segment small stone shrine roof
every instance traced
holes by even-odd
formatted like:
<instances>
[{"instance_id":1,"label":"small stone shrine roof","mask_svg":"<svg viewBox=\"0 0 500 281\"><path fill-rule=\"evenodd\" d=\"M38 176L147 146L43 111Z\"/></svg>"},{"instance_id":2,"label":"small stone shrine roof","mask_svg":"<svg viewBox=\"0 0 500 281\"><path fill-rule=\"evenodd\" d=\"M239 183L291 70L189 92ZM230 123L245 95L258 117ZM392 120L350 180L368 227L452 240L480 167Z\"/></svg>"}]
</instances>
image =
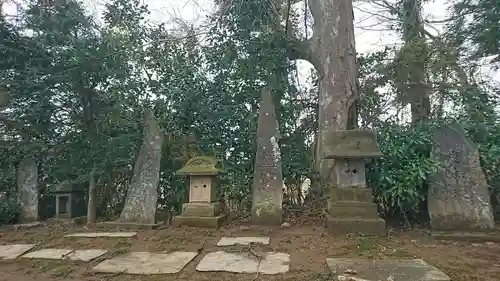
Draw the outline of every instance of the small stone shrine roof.
<instances>
[{"instance_id":1,"label":"small stone shrine roof","mask_svg":"<svg viewBox=\"0 0 500 281\"><path fill-rule=\"evenodd\" d=\"M356 159L365 158L378 158L382 156L376 140L376 132L365 130L345 130L343 131L337 131L329 133L326 137L326 145L324 155L323 155L325 159L346 159L358 158Z\"/></svg>"},{"instance_id":2,"label":"small stone shrine roof","mask_svg":"<svg viewBox=\"0 0 500 281\"><path fill-rule=\"evenodd\" d=\"M78 187L77 187L69 180L64 180L56 185L55 188L55 193L71 193L78 192L80 191Z\"/></svg>"},{"instance_id":3,"label":"small stone shrine roof","mask_svg":"<svg viewBox=\"0 0 500 281\"><path fill-rule=\"evenodd\" d=\"M176 172L177 175L215 175L224 171L220 164L218 160L212 157L206 156L197 156L190 159L185 165L185 166Z\"/></svg>"}]
</instances>

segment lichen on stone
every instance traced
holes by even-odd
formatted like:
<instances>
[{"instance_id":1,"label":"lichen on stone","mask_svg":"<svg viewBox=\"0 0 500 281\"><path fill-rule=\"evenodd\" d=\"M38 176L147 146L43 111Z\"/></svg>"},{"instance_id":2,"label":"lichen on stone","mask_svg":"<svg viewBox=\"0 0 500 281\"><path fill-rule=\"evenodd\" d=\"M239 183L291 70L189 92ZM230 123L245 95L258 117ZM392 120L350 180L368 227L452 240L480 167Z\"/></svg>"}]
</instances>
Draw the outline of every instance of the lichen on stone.
<instances>
[{"instance_id":1,"label":"lichen on stone","mask_svg":"<svg viewBox=\"0 0 500 281\"><path fill-rule=\"evenodd\" d=\"M326 141L324 155L325 159L357 158L377 158L382 156L376 140L376 133L372 131L362 130L346 130L342 131L329 132L325 137Z\"/></svg>"},{"instance_id":2,"label":"lichen on stone","mask_svg":"<svg viewBox=\"0 0 500 281\"><path fill-rule=\"evenodd\" d=\"M208 156L195 156L186 163L183 168L179 169L175 174L182 175L215 175L224 171L221 164L216 158Z\"/></svg>"}]
</instances>

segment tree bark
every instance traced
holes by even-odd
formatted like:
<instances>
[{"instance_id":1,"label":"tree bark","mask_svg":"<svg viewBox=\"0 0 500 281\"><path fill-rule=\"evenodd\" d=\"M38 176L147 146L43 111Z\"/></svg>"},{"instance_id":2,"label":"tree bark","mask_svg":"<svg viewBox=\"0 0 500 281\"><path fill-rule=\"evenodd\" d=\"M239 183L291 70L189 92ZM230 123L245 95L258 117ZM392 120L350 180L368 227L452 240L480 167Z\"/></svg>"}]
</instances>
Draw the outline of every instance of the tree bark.
<instances>
[{"instance_id":1,"label":"tree bark","mask_svg":"<svg viewBox=\"0 0 500 281\"><path fill-rule=\"evenodd\" d=\"M424 28L421 14L422 8L421 0L404 0L402 17L403 27L403 38L405 42L401 54L406 65L408 65L408 93L402 93L408 95L411 108L412 123L416 123L429 117L430 113L430 90L427 85L426 70L426 66L428 54L428 50L423 32Z\"/></svg>"},{"instance_id":2,"label":"tree bark","mask_svg":"<svg viewBox=\"0 0 500 281\"><path fill-rule=\"evenodd\" d=\"M89 176L89 183L88 200L87 221L87 225L91 225L95 224L96 220L96 195L97 191L96 188L95 169L92 169Z\"/></svg>"},{"instance_id":3,"label":"tree bark","mask_svg":"<svg viewBox=\"0 0 500 281\"><path fill-rule=\"evenodd\" d=\"M293 32L287 32L286 47L288 59L303 59L308 61L315 67L319 77L319 97L318 134L316 156L320 180L320 185L313 185L323 187L336 184L336 180L334 171L335 161L323 159L324 149L328 144L326 139L327 133L338 130L344 130L357 125L357 110L355 110L359 96L357 78L358 69L357 68L353 22L354 18L352 0L308 0L308 5L314 20L313 35L309 40L299 40L293 37ZM296 0L275 0L276 12L285 2L288 6L299 1ZM222 6L222 12L226 5L230 5L230 1L221 0L216 3Z\"/></svg>"},{"instance_id":4,"label":"tree bark","mask_svg":"<svg viewBox=\"0 0 500 281\"><path fill-rule=\"evenodd\" d=\"M352 0L309 0L309 6L314 19L313 34L312 38L306 41L290 40L289 59L304 59L313 64L319 74L319 105L318 128L317 161L320 178L320 184L322 188L336 183L336 176L334 172L335 161L323 159L325 147L328 145L326 137L329 132L357 127L357 112L356 108L359 97L359 92L357 79L358 73L356 58L354 27L353 23L354 19Z\"/></svg>"}]
</instances>

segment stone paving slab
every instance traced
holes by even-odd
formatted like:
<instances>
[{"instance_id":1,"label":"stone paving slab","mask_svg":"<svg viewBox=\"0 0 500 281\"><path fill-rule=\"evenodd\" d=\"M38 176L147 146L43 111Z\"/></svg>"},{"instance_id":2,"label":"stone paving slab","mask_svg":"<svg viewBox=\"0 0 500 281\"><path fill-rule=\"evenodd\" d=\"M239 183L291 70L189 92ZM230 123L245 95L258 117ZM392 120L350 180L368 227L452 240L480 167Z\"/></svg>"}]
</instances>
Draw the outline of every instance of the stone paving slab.
<instances>
[{"instance_id":1,"label":"stone paving slab","mask_svg":"<svg viewBox=\"0 0 500 281\"><path fill-rule=\"evenodd\" d=\"M336 279L343 279L349 277L348 271L356 271L356 278L370 280L389 280L388 277L392 276L391 280L404 281L450 281L451 279L440 270L421 259L396 259L378 260L339 258L327 258L326 261L330 271L334 274Z\"/></svg>"},{"instance_id":2,"label":"stone paving slab","mask_svg":"<svg viewBox=\"0 0 500 281\"><path fill-rule=\"evenodd\" d=\"M285 253L272 252L264 253L263 258L260 262L260 265L258 259L249 253L230 253L222 251L208 253L208 254L202 259L196 268L197 271L207 272L210 271L222 271L236 273L251 273L274 274L285 273L289 271L290 255Z\"/></svg>"},{"instance_id":3,"label":"stone paving slab","mask_svg":"<svg viewBox=\"0 0 500 281\"><path fill-rule=\"evenodd\" d=\"M268 237L222 237L217 244L217 246L225 246L244 245L248 245L251 243L262 244L266 245L270 244L270 238Z\"/></svg>"},{"instance_id":4,"label":"stone paving slab","mask_svg":"<svg viewBox=\"0 0 500 281\"><path fill-rule=\"evenodd\" d=\"M15 230L26 229L33 228L39 226L45 226L46 224L39 221L34 221L36 222L25 223L17 224L13 225L13 229Z\"/></svg>"},{"instance_id":5,"label":"stone paving slab","mask_svg":"<svg viewBox=\"0 0 500 281\"><path fill-rule=\"evenodd\" d=\"M92 269L94 272L107 273L141 274L145 275L152 274L165 274L178 273L191 261L199 254L196 252L182 252L160 253L138 252L131 252L103 261Z\"/></svg>"},{"instance_id":6,"label":"stone paving slab","mask_svg":"<svg viewBox=\"0 0 500 281\"><path fill-rule=\"evenodd\" d=\"M10 245L0 245L0 259L6 260L10 260L15 259L30 250L36 246L36 244L12 244Z\"/></svg>"},{"instance_id":7,"label":"stone paving slab","mask_svg":"<svg viewBox=\"0 0 500 281\"><path fill-rule=\"evenodd\" d=\"M133 237L137 235L137 232L90 232L86 233L75 233L66 235L63 237L74 237L93 238L103 237L116 238L120 238Z\"/></svg>"},{"instance_id":8,"label":"stone paving slab","mask_svg":"<svg viewBox=\"0 0 500 281\"><path fill-rule=\"evenodd\" d=\"M82 250L60 249L42 249L37 251L36 251L23 255L22 258L39 259L55 259L57 260L68 259L76 261L83 261L87 262L99 257L105 254L108 250L98 249Z\"/></svg>"}]
</instances>

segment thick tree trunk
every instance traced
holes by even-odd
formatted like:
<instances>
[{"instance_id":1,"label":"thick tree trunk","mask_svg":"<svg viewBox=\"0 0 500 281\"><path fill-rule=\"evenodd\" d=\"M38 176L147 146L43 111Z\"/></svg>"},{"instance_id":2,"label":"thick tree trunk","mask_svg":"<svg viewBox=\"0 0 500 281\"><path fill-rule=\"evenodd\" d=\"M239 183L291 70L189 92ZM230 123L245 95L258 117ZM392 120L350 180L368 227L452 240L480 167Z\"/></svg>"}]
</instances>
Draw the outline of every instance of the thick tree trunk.
<instances>
[{"instance_id":1,"label":"thick tree trunk","mask_svg":"<svg viewBox=\"0 0 500 281\"><path fill-rule=\"evenodd\" d=\"M335 184L336 180L333 170L335 163L331 160L323 160L324 148L328 144L326 138L328 132L356 127L357 119L357 111L355 107L359 98L357 79L357 69L353 21L354 19L352 0L308 0L308 5L314 19L313 34L312 38L304 41L293 38L287 38L287 52L289 59L303 59L309 61L317 70L319 78L319 97L318 134L316 156L321 185L315 185L323 187ZM283 4L289 5L298 2L298 0L275 0L276 10L280 10ZM231 1L216 1L221 6L229 5ZM294 32L288 32L289 37Z\"/></svg>"},{"instance_id":2,"label":"thick tree trunk","mask_svg":"<svg viewBox=\"0 0 500 281\"><path fill-rule=\"evenodd\" d=\"M328 144L326 137L329 132L356 127L357 119L357 112L356 107L359 96L357 78L357 67L353 20L354 20L352 0L309 0L309 6L314 20L313 37L305 42L291 41L290 59L306 59L313 64L319 74L319 102L317 160L322 188L336 183L336 177L334 171L335 161L323 159L324 149Z\"/></svg>"}]
</instances>

